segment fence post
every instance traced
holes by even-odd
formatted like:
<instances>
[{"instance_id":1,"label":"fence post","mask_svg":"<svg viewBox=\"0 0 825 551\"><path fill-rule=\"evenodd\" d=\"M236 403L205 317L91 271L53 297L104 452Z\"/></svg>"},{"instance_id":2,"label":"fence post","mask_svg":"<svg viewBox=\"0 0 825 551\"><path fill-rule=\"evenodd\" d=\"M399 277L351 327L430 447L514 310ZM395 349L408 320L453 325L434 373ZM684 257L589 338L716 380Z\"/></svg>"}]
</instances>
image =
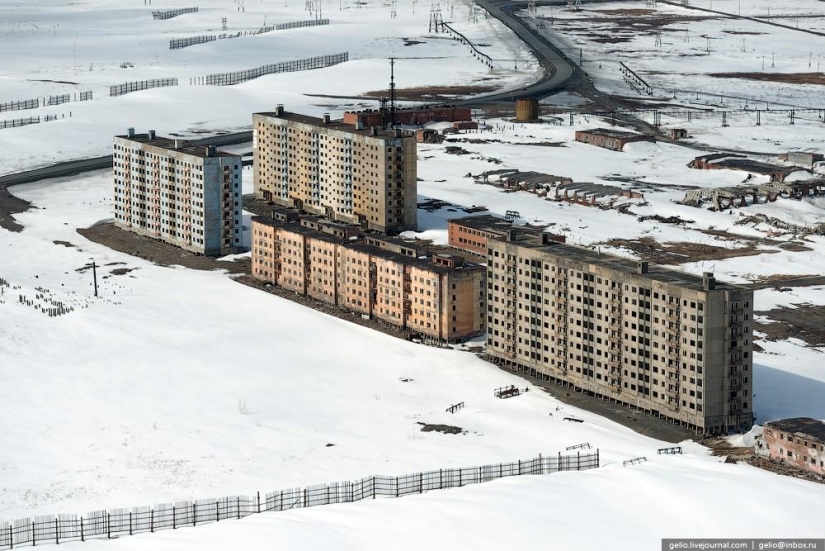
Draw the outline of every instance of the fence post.
<instances>
[{"instance_id":1,"label":"fence post","mask_svg":"<svg viewBox=\"0 0 825 551\"><path fill-rule=\"evenodd\" d=\"M257 494L257 513L259 513L261 512L260 499L260 491L258 491Z\"/></svg>"},{"instance_id":2,"label":"fence post","mask_svg":"<svg viewBox=\"0 0 825 551\"><path fill-rule=\"evenodd\" d=\"M443 469L439 469L439 489L443 489L442 470Z\"/></svg>"},{"instance_id":3,"label":"fence post","mask_svg":"<svg viewBox=\"0 0 825 551\"><path fill-rule=\"evenodd\" d=\"M500 463L499 468L499 477L497 478L502 478L503 476L503 467L502 463Z\"/></svg>"},{"instance_id":4,"label":"fence post","mask_svg":"<svg viewBox=\"0 0 825 551\"><path fill-rule=\"evenodd\" d=\"M176 529L176 508L173 504L172 508L173 524L173 529Z\"/></svg>"},{"instance_id":5,"label":"fence post","mask_svg":"<svg viewBox=\"0 0 825 551\"><path fill-rule=\"evenodd\" d=\"M107 526L107 538L110 539L111 537L111 530L110 513L107 512L106 522Z\"/></svg>"},{"instance_id":6,"label":"fence post","mask_svg":"<svg viewBox=\"0 0 825 551\"><path fill-rule=\"evenodd\" d=\"M192 503L193 519L193 526L196 526L197 516L197 509L196 502L193 501Z\"/></svg>"},{"instance_id":7,"label":"fence post","mask_svg":"<svg viewBox=\"0 0 825 551\"><path fill-rule=\"evenodd\" d=\"M59 523L58 518L55 518L55 534L56 544L59 544Z\"/></svg>"},{"instance_id":8,"label":"fence post","mask_svg":"<svg viewBox=\"0 0 825 551\"><path fill-rule=\"evenodd\" d=\"M376 493L375 480L375 476L372 476L372 489L373 499L376 499Z\"/></svg>"},{"instance_id":9,"label":"fence post","mask_svg":"<svg viewBox=\"0 0 825 551\"><path fill-rule=\"evenodd\" d=\"M133 535L132 518L132 513L130 510L129 515L129 535Z\"/></svg>"},{"instance_id":10,"label":"fence post","mask_svg":"<svg viewBox=\"0 0 825 551\"><path fill-rule=\"evenodd\" d=\"M237 510L237 518L239 519L241 518L240 507L240 499L238 495L237 500L236 508Z\"/></svg>"},{"instance_id":11,"label":"fence post","mask_svg":"<svg viewBox=\"0 0 825 551\"><path fill-rule=\"evenodd\" d=\"M581 452L577 451L577 471L580 470L580 453Z\"/></svg>"},{"instance_id":12,"label":"fence post","mask_svg":"<svg viewBox=\"0 0 825 551\"><path fill-rule=\"evenodd\" d=\"M36 538L35 525L35 521L32 521L32 546L36 546Z\"/></svg>"},{"instance_id":13,"label":"fence post","mask_svg":"<svg viewBox=\"0 0 825 551\"><path fill-rule=\"evenodd\" d=\"M397 476L395 479L396 493L396 497L399 497L399 479Z\"/></svg>"},{"instance_id":14,"label":"fence post","mask_svg":"<svg viewBox=\"0 0 825 551\"><path fill-rule=\"evenodd\" d=\"M419 474L419 493L423 493L423 472Z\"/></svg>"},{"instance_id":15,"label":"fence post","mask_svg":"<svg viewBox=\"0 0 825 551\"><path fill-rule=\"evenodd\" d=\"M561 457L561 453L559 452L558 451L558 456L557 471L562 471Z\"/></svg>"},{"instance_id":16,"label":"fence post","mask_svg":"<svg viewBox=\"0 0 825 551\"><path fill-rule=\"evenodd\" d=\"M540 475L544 474L543 463L542 455L540 453L538 457L539 459L539 473Z\"/></svg>"},{"instance_id":17,"label":"fence post","mask_svg":"<svg viewBox=\"0 0 825 551\"><path fill-rule=\"evenodd\" d=\"M521 462L522 461L518 460L518 475L521 475Z\"/></svg>"},{"instance_id":18,"label":"fence post","mask_svg":"<svg viewBox=\"0 0 825 551\"><path fill-rule=\"evenodd\" d=\"M596 461L597 467L600 467L600 460L599 453L599 449L597 449L596 452Z\"/></svg>"},{"instance_id":19,"label":"fence post","mask_svg":"<svg viewBox=\"0 0 825 551\"><path fill-rule=\"evenodd\" d=\"M462 487L462 469L460 468L458 469L459 477L459 487Z\"/></svg>"},{"instance_id":20,"label":"fence post","mask_svg":"<svg viewBox=\"0 0 825 551\"><path fill-rule=\"evenodd\" d=\"M150 533L153 533L154 531L154 511L152 508L150 511Z\"/></svg>"},{"instance_id":21,"label":"fence post","mask_svg":"<svg viewBox=\"0 0 825 551\"><path fill-rule=\"evenodd\" d=\"M219 522L220 518L219 503L218 499L217 501L216 499L216 522Z\"/></svg>"},{"instance_id":22,"label":"fence post","mask_svg":"<svg viewBox=\"0 0 825 551\"><path fill-rule=\"evenodd\" d=\"M478 468L478 480L480 484L482 481L482 468L480 465Z\"/></svg>"},{"instance_id":23,"label":"fence post","mask_svg":"<svg viewBox=\"0 0 825 551\"><path fill-rule=\"evenodd\" d=\"M84 526L83 521L83 517L80 517L80 527L81 541L85 541Z\"/></svg>"},{"instance_id":24,"label":"fence post","mask_svg":"<svg viewBox=\"0 0 825 551\"><path fill-rule=\"evenodd\" d=\"M308 489L304 488L304 503L303 505L305 509L307 506L307 490Z\"/></svg>"}]
</instances>

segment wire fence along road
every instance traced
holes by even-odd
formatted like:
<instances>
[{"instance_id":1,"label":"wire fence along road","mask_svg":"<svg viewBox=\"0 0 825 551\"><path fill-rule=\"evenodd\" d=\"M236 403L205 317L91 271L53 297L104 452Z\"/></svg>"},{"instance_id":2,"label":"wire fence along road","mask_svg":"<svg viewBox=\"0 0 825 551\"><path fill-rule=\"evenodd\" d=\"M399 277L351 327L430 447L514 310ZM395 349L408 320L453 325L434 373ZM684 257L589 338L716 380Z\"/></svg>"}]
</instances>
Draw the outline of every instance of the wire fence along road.
<instances>
[{"instance_id":1,"label":"wire fence along road","mask_svg":"<svg viewBox=\"0 0 825 551\"><path fill-rule=\"evenodd\" d=\"M443 469L395 477L385 476L371 476L357 480L311 486L267 493L262 499L260 492L253 496L236 496L161 504L153 507L148 506L92 512L83 517L72 515L52 515L18 519L8 523L0 523L0 549L5 550L27 545L57 544L72 540L84 541L89 538L107 538L166 529L173 529L229 519L239 519L252 514L374 499L378 496L396 497L480 483L511 476L548 474L563 471L585 470L599 467L599 453L597 449L594 453L570 455L540 456L527 460L465 468Z\"/></svg>"}]
</instances>

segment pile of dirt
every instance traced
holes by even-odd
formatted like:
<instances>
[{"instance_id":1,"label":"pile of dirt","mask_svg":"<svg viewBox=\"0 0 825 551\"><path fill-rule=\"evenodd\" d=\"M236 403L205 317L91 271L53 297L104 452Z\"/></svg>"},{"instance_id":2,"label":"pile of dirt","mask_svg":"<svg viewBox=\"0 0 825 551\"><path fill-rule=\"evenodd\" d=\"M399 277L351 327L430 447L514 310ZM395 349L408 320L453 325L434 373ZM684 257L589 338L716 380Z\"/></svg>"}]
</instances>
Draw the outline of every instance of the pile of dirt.
<instances>
[{"instance_id":1,"label":"pile of dirt","mask_svg":"<svg viewBox=\"0 0 825 551\"><path fill-rule=\"evenodd\" d=\"M438 432L444 434L462 434L465 432L460 427L442 424L429 424L421 422L416 423L422 426L421 431L424 432Z\"/></svg>"},{"instance_id":2,"label":"pile of dirt","mask_svg":"<svg viewBox=\"0 0 825 551\"><path fill-rule=\"evenodd\" d=\"M737 248L728 248L711 245L689 242L674 242L660 243L649 237L644 237L637 239L612 239L601 244L609 246L623 248L633 251L643 260L653 261L659 264L673 265L704 260L719 260L736 257L757 255L771 251L758 250L755 245L750 244L746 246Z\"/></svg>"},{"instance_id":3,"label":"pile of dirt","mask_svg":"<svg viewBox=\"0 0 825 551\"><path fill-rule=\"evenodd\" d=\"M808 73L774 73L752 72L723 72L719 73L709 73L708 76L719 78L731 78L782 83L793 84L806 84L825 85L825 74L812 72Z\"/></svg>"}]
</instances>

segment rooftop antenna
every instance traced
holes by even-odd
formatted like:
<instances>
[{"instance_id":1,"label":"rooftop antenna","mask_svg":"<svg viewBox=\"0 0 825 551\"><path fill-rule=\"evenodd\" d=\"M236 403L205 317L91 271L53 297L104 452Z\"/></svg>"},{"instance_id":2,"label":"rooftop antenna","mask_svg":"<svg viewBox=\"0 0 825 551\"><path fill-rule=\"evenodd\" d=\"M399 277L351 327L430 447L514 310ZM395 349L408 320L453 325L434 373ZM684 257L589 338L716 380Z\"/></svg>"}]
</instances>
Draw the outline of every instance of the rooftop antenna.
<instances>
[{"instance_id":1,"label":"rooftop antenna","mask_svg":"<svg viewBox=\"0 0 825 551\"><path fill-rule=\"evenodd\" d=\"M390 119L391 127L395 129L396 123L396 91L394 79L394 58L390 58L391 71L390 90Z\"/></svg>"}]
</instances>

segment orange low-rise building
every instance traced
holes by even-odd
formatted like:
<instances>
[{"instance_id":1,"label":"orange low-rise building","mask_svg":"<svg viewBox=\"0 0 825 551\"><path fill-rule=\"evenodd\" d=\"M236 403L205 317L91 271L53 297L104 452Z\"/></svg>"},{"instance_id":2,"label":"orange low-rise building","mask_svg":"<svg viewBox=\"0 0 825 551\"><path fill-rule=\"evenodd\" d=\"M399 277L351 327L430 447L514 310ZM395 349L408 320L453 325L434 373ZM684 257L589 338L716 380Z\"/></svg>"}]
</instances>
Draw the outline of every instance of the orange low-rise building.
<instances>
[{"instance_id":1,"label":"orange low-rise building","mask_svg":"<svg viewBox=\"0 0 825 551\"><path fill-rule=\"evenodd\" d=\"M255 217L252 223L252 274L255 278L421 334L440 341L458 341L485 333L486 323L485 266L466 262L454 249L432 246L428 243L372 234L363 235L358 228L334 223L312 217L300 218L288 211L275 211L272 217Z\"/></svg>"},{"instance_id":2,"label":"orange low-rise building","mask_svg":"<svg viewBox=\"0 0 825 551\"><path fill-rule=\"evenodd\" d=\"M501 239L506 237L510 231L528 232L537 235L543 232L543 227L527 226L514 227L511 220L500 218L490 215L480 215L448 220L448 242L451 247L486 257L488 250L487 239ZM545 239L554 242L565 243L566 239L564 236L546 233Z\"/></svg>"}]
</instances>

